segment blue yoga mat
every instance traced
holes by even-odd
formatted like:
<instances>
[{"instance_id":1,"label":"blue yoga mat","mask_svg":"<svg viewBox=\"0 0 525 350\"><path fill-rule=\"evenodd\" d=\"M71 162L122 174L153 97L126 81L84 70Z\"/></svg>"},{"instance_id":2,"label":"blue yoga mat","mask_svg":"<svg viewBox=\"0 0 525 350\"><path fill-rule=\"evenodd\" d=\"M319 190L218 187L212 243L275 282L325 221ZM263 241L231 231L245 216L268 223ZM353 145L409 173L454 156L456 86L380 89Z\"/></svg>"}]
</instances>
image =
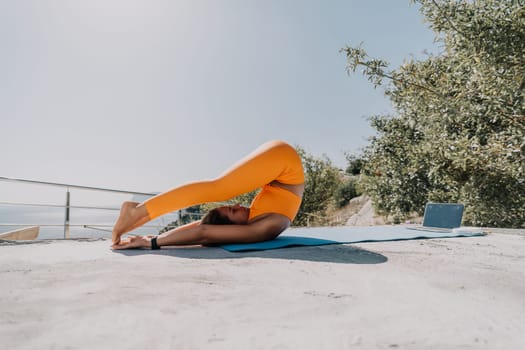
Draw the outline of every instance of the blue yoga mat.
<instances>
[{"instance_id":1,"label":"blue yoga mat","mask_svg":"<svg viewBox=\"0 0 525 350\"><path fill-rule=\"evenodd\" d=\"M231 244L221 245L222 248L231 252L236 252L265 250L297 246L314 246L332 244L367 242L392 241L405 240L439 238L466 237L480 236L485 234L481 231L455 230L451 232L434 232L421 230L417 230L403 226L376 226L362 227L343 226L339 227L299 228L289 229L282 235L273 240L263 242L244 244Z\"/></svg>"}]
</instances>

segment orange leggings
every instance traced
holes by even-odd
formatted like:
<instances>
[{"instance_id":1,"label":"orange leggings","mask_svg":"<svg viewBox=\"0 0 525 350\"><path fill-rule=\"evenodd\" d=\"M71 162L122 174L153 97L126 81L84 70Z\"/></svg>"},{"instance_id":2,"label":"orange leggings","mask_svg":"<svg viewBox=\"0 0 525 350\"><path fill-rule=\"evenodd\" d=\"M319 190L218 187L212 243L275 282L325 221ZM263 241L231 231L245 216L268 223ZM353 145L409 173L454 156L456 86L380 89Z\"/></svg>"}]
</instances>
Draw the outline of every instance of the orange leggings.
<instances>
[{"instance_id":1,"label":"orange leggings","mask_svg":"<svg viewBox=\"0 0 525 350\"><path fill-rule=\"evenodd\" d=\"M300 157L293 147L281 141L270 141L261 146L233 166L216 179L188 183L160 194L149 199L144 203L150 219L153 219L170 212L202 203L225 201L241 194L249 192L275 181L286 184L302 184L304 180L304 174Z\"/></svg>"}]
</instances>

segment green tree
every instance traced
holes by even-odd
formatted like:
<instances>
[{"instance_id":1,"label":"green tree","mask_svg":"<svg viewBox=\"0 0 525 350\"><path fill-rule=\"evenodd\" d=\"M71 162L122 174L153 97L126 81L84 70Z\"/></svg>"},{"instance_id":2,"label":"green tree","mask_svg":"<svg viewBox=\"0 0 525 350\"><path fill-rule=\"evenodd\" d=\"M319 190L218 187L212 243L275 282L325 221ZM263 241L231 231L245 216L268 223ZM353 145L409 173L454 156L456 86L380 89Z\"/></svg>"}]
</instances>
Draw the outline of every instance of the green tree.
<instances>
[{"instance_id":1,"label":"green tree","mask_svg":"<svg viewBox=\"0 0 525 350\"><path fill-rule=\"evenodd\" d=\"M305 175L305 189L301 206L298 214L294 221L294 225L300 226L313 225L313 224L320 225L324 224L326 220L326 210L333 200L335 192L341 182L338 170L327 157L317 158L305 152L303 148L297 147L298 152L302 159Z\"/></svg>"},{"instance_id":2,"label":"green tree","mask_svg":"<svg viewBox=\"0 0 525 350\"><path fill-rule=\"evenodd\" d=\"M179 226L184 225L197 220L200 220L202 216L202 205L196 205L184 209L177 212L179 216L177 220L170 223L159 230L159 234L166 232L175 228Z\"/></svg>"},{"instance_id":3,"label":"green tree","mask_svg":"<svg viewBox=\"0 0 525 350\"><path fill-rule=\"evenodd\" d=\"M346 170L346 173L352 175L359 175L361 172L362 167L363 169L364 160L360 157L353 154L346 154L346 159L348 163L348 166Z\"/></svg>"},{"instance_id":4,"label":"green tree","mask_svg":"<svg viewBox=\"0 0 525 350\"><path fill-rule=\"evenodd\" d=\"M350 200L358 196L359 194L357 187L357 180L355 176L344 176L341 180L335 191L334 196L335 203L337 208L341 208L349 204Z\"/></svg>"},{"instance_id":5,"label":"green tree","mask_svg":"<svg viewBox=\"0 0 525 350\"><path fill-rule=\"evenodd\" d=\"M458 201L466 204L466 221L476 225L494 225L506 227L525 227L525 10L523 1L498 0L472 1L418 0L421 11L443 49L439 55L429 55L424 61L409 60L396 70L388 70L387 62L369 57L361 46L344 48L348 62L347 69L350 74L361 68L375 87L386 84L385 94L390 98L395 109L395 115L371 117L371 123L378 133L364 152L365 163L363 168L365 190L373 199L377 209L387 214L402 216L414 211L422 212L426 201Z\"/></svg>"}]
</instances>

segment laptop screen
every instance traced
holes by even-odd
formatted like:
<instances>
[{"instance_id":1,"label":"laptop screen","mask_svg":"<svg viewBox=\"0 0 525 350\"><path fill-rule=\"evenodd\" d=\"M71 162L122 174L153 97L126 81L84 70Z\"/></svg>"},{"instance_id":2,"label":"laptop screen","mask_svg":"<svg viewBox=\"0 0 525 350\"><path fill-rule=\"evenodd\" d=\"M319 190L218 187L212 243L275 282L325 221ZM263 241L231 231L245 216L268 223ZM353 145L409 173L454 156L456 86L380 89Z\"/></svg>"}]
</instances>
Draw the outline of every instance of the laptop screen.
<instances>
[{"instance_id":1,"label":"laptop screen","mask_svg":"<svg viewBox=\"0 0 525 350\"><path fill-rule=\"evenodd\" d=\"M423 226L427 227L450 228L456 228L461 226L462 216L463 216L464 204L440 203L427 203L425 209L423 222Z\"/></svg>"}]
</instances>

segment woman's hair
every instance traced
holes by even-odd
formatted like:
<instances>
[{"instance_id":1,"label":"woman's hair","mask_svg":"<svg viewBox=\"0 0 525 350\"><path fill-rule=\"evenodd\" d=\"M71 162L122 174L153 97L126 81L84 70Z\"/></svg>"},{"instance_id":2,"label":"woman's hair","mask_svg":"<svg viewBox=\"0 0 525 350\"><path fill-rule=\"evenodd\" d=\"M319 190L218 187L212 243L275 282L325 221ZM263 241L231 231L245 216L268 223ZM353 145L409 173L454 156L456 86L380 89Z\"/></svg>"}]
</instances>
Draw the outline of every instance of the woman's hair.
<instances>
[{"instance_id":1,"label":"woman's hair","mask_svg":"<svg viewBox=\"0 0 525 350\"><path fill-rule=\"evenodd\" d=\"M218 212L217 208L210 210L201 220L201 224L222 225L229 225L234 224L229 218L221 215L219 211Z\"/></svg>"}]
</instances>

